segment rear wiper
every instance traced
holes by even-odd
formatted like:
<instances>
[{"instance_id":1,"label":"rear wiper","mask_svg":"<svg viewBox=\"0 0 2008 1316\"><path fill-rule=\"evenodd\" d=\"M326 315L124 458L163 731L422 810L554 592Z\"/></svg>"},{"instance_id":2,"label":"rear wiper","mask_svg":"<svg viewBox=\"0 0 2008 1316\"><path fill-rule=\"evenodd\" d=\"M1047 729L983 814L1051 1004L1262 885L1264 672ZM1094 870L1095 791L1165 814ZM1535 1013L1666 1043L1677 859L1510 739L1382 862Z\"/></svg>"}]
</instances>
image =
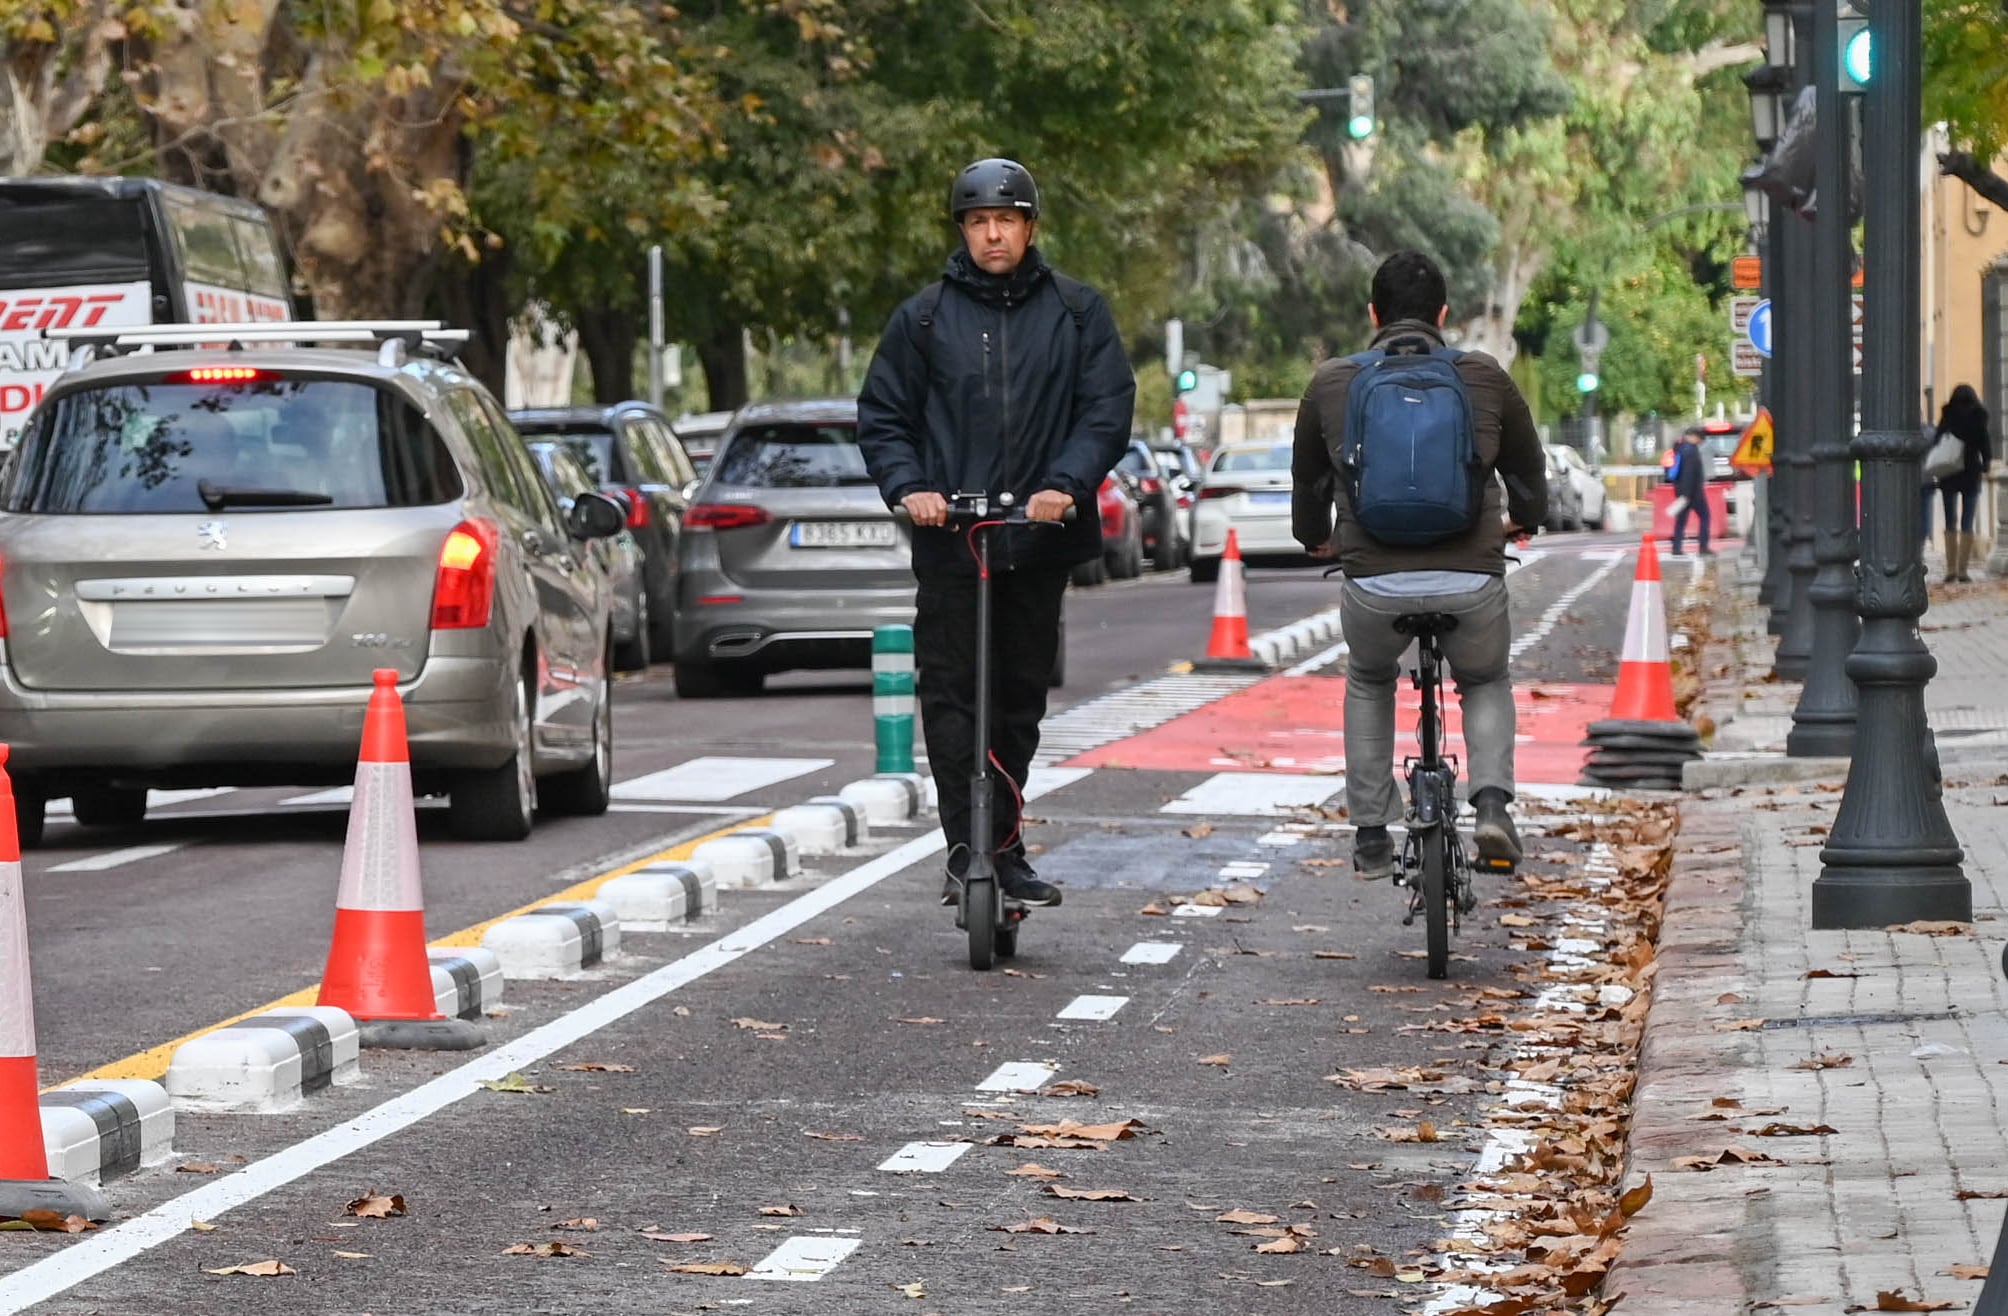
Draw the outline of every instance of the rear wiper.
<instances>
[{"instance_id":1,"label":"rear wiper","mask_svg":"<svg viewBox=\"0 0 2008 1316\"><path fill-rule=\"evenodd\" d=\"M266 489L247 487L218 486L204 479L198 481L197 490L206 507L213 512L232 506L319 506L333 504L333 495L308 490Z\"/></svg>"}]
</instances>

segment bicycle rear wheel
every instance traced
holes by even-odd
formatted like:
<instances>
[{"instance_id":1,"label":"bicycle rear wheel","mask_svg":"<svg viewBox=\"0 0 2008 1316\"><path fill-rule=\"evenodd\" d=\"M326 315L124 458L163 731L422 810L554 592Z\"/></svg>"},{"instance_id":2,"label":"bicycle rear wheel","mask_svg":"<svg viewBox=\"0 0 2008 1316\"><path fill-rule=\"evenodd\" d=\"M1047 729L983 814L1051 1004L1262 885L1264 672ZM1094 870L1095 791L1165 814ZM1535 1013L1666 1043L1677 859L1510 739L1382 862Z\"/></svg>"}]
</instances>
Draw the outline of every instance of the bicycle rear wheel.
<instances>
[{"instance_id":1,"label":"bicycle rear wheel","mask_svg":"<svg viewBox=\"0 0 2008 1316\"><path fill-rule=\"evenodd\" d=\"M1427 949L1427 977L1437 980L1447 978L1449 951L1449 915L1451 896L1449 889L1450 846L1455 839L1447 825L1439 822L1423 840L1421 901L1424 909Z\"/></svg>"},{"instance_id":2,"label":"bicycle rear wheel","mask_svg":"<svg viewBox=\"0 0 2008 1316\"><path fill-rule=\"evenodd\" d=\"M970 876L964 883L964 918L968 939L969 963L973 970L984 971L992 968L996 959L998 926L998 893L995 879Z\"/></svg>"}]
</instances>

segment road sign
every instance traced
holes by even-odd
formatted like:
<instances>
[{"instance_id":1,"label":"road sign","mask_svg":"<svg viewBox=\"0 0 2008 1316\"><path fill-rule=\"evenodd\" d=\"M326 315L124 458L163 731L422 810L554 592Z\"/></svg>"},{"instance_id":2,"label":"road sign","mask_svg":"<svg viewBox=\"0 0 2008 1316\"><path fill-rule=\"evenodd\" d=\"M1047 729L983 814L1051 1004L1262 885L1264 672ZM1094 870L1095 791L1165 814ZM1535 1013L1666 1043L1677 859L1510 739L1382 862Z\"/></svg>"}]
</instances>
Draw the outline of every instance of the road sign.
<instances>
[{"instance_id":1,"label":"road sign","mask_svg":"<svg viewBox=\"0 0 2008 1316\"><path fill-rule=\"evenodd\" d=\"M1767 299L1760 302L1751 312L1744 336L1759 355L1769 359L1773 352L1773 326L1772 303Z\"/></svg>"},{"instance_id":2,"label":"road sign","mask_svg":"<svg viewBox=\"0 0 2008 1316\"><path fill-rule=\"evenodd\" d=\"M1758 290L1762 285L1762 264L1760 256L1744 255L1732 258L1731 277L1732 287L1739 290Z\"/></svg>"},{"instance_id":3,"label":"road sign","mask_svg":"<svg viewBox=\"0 0 2008 1316\"><path fill-rule=\"evenodd\" d=\"M1579 353L1594 355L1609 347L1609 328L1599 319L1590 319L1577 327L1572 337L1572 341Z\"/></svg>"},{"instance_id":4,"label":"road sign","mask_svg":"<svg viewBox=\"0 0 2008 1316\"><path fill-rule=\"evenodd\" d=\"M1773 423L1768 409L1760 407L1754 419L1744 432L1730 462L1731 466L1738 471L1752 476L1771 473L1772 454L1775 440Z\"/></svg>"},{"instance_id":5,"label":"road sign","mask_svg":"<svg viewBox=\"0 0 2008 1316\"><path fill-rule=\"evenodd\" d=\"M1733 374L1740 377L1753 378L1761 376L1764 358L1746 338L1731 339L1731 362Z\"/></svg>"},{"instance_id":6,"label":"road sign","mask_svg":"<svg viewBox=\"0 0 2008 1316\"><path fill-rule=\"evenodd\" d=\"M1731 328L1733 334L1741 336L1746 333L1751 315L1763 301L1762 297L1752 296L1733 296L1729 303Z\"/></svg>"}]
</instances>

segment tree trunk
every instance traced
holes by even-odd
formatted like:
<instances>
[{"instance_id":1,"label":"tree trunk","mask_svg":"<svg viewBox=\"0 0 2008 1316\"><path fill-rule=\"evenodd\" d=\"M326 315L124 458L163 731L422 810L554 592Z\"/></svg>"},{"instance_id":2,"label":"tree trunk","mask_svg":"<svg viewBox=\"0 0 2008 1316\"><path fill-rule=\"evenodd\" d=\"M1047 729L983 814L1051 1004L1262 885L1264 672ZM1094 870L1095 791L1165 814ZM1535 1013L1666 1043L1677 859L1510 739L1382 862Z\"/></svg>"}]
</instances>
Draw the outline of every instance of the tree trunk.
<instances>
[{"instance_id":1,"label":"tree trunk","mask_svg":"<svg viewBox=\"0 0 2008 1316\"><path fill-rule=\"evenodd\" d=\"M0 177L33 174L40 168L49 144L74 130L107 80L111 66L111 42L117 30L109 21L110 0L92 0L62 20L56 43L21 41L0 49Z\"/></svg>"},{"instance_id":2,"label":"tree trunk","mask_svg":"<svg viewBox=\"0 0 2008 1316\"><path fill-rule=\"evenodd\" d=\"M510 320L515 309L506 289L512 255L507 247L485 253L483 261L471 265L457 258L446 263L438 280L438 301L445 320L450 326L469 329L471 337L459 354L463 363L499 400L505 397Z\"/></svg>"},{"instance_id":3,"label":"tree trunk","mask_svg":"<svg viewBox=\"0 0 2008 1316\"><path fill-rule=\"evenodd\" d=\"M750 396L741 325L735 322L719 322L697 346L706 379L709 409L716 411L736 410L750 400Z\"/></svg>"},{"instance_id":4,"label":"tree trunk","mask_svg":"<svg viewBox=\"0 0 2008 1316\"><path fill-rule=\"evenodd\" d=\"M599 309L580 313L575 317L581 350L586 354L591 373L595 400L602 403L614 403L637 397L634 362L640 335L636 317L628 311Z\"/></svg>"},{"instance_id":5,"label":"tree trunk","mask_svg":"<svg viewBox=\"0 0 2008 1316\"><path fill-rule=\"evenodd\" d=\"M1487 352L1505 366L1510 367L1519 352L1513 329L1529 289L1545 263L1545 253L1512 246L1501 252L1495 272L1495 284L1481 313L1463 322L1459 348Z\"/></svg>"}]
</instances>

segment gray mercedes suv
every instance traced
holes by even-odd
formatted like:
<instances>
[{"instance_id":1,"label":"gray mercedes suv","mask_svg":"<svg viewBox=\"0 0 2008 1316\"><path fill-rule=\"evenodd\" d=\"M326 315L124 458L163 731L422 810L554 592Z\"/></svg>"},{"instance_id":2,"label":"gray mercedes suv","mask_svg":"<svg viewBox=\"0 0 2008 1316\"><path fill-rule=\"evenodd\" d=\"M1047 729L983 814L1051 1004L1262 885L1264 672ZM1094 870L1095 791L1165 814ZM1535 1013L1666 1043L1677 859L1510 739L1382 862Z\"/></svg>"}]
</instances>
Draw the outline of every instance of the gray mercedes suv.
<instances>
[{"instance_id":1,"label":"gray mercedes suv","mask_svg":"<svg viewBox=\"0 0 2008 1316\"><path fill-rule=\"evenodd\" d=\"M149 330L92 345L111 355L65 373L34 412L0 479L0 734L10 750L24 846L39 843L46 801L67 796L84 826L137 822L150 787L328 785L352 779L374 668L398 671L417 789L449 796L452 831L467 839L511 840L529 835L535 808L594 815L606 810L611 784L610 587L583 541L619 533L626 515L611 499L585 493L565 516L495 399L455 362L430 355L416 334L359 337L366 350L273 344L271 328L211 328L235 346L173 349Z\"/></svg>"}]
</instances>

